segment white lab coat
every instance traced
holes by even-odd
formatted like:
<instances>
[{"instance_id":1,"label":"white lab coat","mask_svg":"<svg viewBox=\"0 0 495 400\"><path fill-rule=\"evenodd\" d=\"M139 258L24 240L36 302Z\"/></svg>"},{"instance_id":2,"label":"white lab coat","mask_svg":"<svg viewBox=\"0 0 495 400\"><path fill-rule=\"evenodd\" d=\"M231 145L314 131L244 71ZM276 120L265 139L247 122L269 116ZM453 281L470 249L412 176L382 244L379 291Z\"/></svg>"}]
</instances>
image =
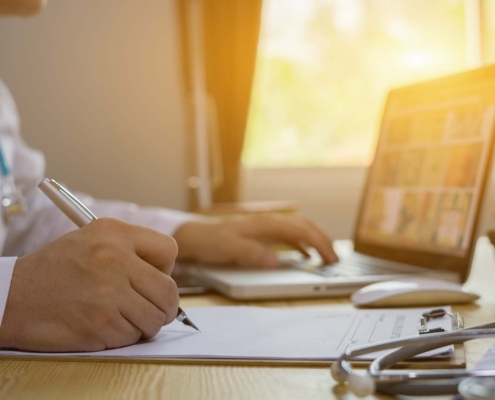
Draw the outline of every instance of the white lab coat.
<instances>
[{"instance_id":1,"label":"white lab coat","mask_svg":"<svg viewBox=\"0 0 495 400\"><path fill-rule=\"evenodd\" d=\"M45 176L45 160L42 153L28 147L20 135L19 130L19 120L16 107L12 95L0 79L0 140L7 164L12 170L17 187L21 190L27 201L27 214L15 216L9 224L5 226L2 215L0 222L0 325L4 313L14 266L17 257L32 252L68 232L77 228L37 187L39 183ZM147 226L168 234L172 234L184 223L195 218L191 214L160 208L141 208L133 204L123 202L95 200L88 196L78 193L76 195L99 217L113 217Z\"/></svg>"}]
</instances>

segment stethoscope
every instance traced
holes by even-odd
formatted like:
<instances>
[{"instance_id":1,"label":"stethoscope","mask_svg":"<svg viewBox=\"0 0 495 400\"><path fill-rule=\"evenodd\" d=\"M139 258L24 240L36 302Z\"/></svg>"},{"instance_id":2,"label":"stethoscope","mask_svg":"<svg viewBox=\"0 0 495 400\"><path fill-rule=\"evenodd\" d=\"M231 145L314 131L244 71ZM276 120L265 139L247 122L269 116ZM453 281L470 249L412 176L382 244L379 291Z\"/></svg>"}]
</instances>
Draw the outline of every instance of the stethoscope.
<instances>
[{"instance_id":1,"label":"stethoscope","mask_svg":"<svg viewBox=\"0 0 495 400\"><path fill-rule=\"evenodd\" d=\"M26 213L26 204L25 199L21 191L16 187L14 179L10 169L7 165L2 146L0 141L0 170L2 177L0 184L1 194L1 198L0 202L4 221L7 225L9 223L12 216Z\"/></svg>"},{"instance_id":2,"label":"stethoscope","mask_svg":"<svg viewBox=\"0 0 495 400\"><path fill-rule=\"evenodd\" d=\"M362 397L378 392L389 395L407 395L414 396L455 394L459 391L470 391L477 390L481 393L492 393L486 397L473 395L466 398L479 399L493 399L493 379L483 387L483 381L477 378L495 378L495 370L440 369L436 370L407 370L401 369L390 371L385 370L395 364L420 354L442 347L475 339L495 337L495 321L489 323L449 332L430 333L423 335L393 339L355 347L346 351L331 367L331 375L339 383L348 382L350 390L357 396ZM393 349L397 349L380 356L373 361L367 371L361 372L354 371L350 362L357 357L374 352Z\"/></svg>"}]
</instances>

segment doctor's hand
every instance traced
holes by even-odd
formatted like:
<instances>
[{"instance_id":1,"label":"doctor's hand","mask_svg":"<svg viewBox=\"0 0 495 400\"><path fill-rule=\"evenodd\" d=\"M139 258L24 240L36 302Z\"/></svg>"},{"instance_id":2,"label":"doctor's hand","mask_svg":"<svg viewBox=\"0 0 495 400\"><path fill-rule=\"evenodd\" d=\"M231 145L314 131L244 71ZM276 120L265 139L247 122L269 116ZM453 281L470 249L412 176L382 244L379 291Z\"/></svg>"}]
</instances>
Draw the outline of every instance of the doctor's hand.
<instances>
[{"instance_id":1,"label":"doctor's hand","mask_svg":"<svg viewBox=\"0 0 495 400\"><path fill-rule=\"evenodd\" d=\"M270 243L283 242L292 246L308 257L307 247L313 247L318 251L326 263L332 263L339 260L332 246L332 240L321 227L311 220L301 217L259 215L246 217L220 220L213 220L209 222L189 222L180 227L174 236L179 247L178 260L198 261L208 263L234 263L272 269L278 265L277 255L266 246Z\"/></svg>"},{"instance_id":2,"label":"doctor's hand","mask_svg":"<svg viewBox=\"0 0 495 400\"><path fill-rule=\"evenodd\" d=\"M162 326L174 320L177 314L179 300L176 284L170 277L177 253L177 245L173 238L148 228L106 218L102 218L63 236L37 251L18 259L15 266L6 308L0 331L0 348L9 348L33 351L96 351L130 345L142 338L150 338L157 334Z\"/></svg>"}]
</instances>

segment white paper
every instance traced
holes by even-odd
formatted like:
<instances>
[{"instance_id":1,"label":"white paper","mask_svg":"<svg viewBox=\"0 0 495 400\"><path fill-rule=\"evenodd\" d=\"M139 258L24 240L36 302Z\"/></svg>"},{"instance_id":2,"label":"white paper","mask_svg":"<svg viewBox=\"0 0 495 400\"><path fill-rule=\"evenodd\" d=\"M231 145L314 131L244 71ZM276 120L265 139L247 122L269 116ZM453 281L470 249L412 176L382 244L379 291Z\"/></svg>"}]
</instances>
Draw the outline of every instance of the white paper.
<instances>
[{"instance_id":1,"label":"white paper","mask_svg":"<svg viewBox=\"0 0 495 400\"><path fill-rule=\"evenodd\" d=\"M91 353L62 353L50 354L3 351L0 354L68 355L108 357L165 358L266 359L279 360L334 360L348 347L399 337L418 335L421 314L431 309L336 310L323 307L315 308L269 308L240 306L238 307L212 307L190 308L186 310L189 317L202 331L198 332L176 321L163 328L155 338L128 347ZM429 321L428 327L441 327L451 331L452 324L449 316ZM452 355L453 347L444 347L427 355Z\"/></svg>"},{"instance_id":2,"label":"white paper","mask_svg":"<svg viewBox=\"0 0 495 400\"><path fill-rule=\"evenodd\" d=\"M495 370L495 346L494 344L487 352L475 365L473 370Z\"/></svg>"}]
</instances>

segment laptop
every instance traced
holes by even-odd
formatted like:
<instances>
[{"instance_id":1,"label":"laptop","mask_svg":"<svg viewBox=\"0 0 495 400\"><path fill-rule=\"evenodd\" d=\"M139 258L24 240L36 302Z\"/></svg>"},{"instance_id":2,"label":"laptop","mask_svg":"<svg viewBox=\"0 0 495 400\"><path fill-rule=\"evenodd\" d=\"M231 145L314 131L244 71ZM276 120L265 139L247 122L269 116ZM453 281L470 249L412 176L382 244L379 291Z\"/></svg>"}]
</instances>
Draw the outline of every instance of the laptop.
<instances>
[{"instance_id":1,"label":"laptop","mask_svg":"<svg viewBox=\"0 0 495 400\"><path fill-rule=\"evenodd\" d=\"M219 292L236 300L339 296L349 295L360 287L376 282L417 275L425 276L463 283L468 277L477 237L476 230L491 165L495 120L495 65L455 75L392 90L388 95L374 157L363 191L353 241L335 241L335 248L341 260L336 264L324 265L316 254L309 259L305 259L296 252L281 254L280 268L273 270L248 269L237 267L201 266L194 269L194 275Z\"/></svg>"}]
</instances>

